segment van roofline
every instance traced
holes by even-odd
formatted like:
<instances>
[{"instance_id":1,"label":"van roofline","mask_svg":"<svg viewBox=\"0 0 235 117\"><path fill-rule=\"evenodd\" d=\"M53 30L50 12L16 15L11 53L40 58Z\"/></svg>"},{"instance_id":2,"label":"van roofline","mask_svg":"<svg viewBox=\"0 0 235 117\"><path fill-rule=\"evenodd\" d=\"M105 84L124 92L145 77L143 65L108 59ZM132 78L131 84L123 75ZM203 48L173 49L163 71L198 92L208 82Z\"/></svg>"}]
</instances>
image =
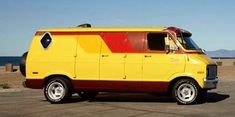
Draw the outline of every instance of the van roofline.
<instances>
[{"instance_id":1,"label":"van roofline","mask_svg":"<svg viewBox=\"0 0 235 117\"><path fill-rule=\"evenodd\" d=\"M53 31L60 32L75 32L73 31L80 32L107 32L105 31L110 32L108 31L114 32L129 31L134 31L132 32L137 31L163 31L167 29L167 27L84 27L86 28L82 27L69 27L65 28L53 28L41 29L37 31L44 32L55 32Z\"/></svg>"},{"instance_id":2,"label":"van roofline","mask_svg":"<svg viewBox=\"0 0 235 117\"><path fill-rule=\"evenodd\" d=\"M75 27L59 28L50 28L38 30L38 32L160 32L167 31L167 30L175 33L175 35L182 34L188 34L186 35L190 36L193 34L188 31L180 28L174 27L163 27L158 26L160 27Z\"/></svg>"}]
</instances>

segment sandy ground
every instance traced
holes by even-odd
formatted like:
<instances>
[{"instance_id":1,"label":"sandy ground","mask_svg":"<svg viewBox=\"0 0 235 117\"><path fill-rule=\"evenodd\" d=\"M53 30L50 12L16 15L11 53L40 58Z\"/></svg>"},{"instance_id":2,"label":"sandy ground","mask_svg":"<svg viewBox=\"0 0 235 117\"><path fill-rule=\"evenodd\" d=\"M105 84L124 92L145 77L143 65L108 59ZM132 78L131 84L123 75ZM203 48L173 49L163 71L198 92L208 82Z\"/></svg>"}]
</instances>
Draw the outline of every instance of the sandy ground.
<instances>
[{"instance_id":1,"label":"sandy ground","mask_svg":"<svg viewBox=\"0 0 235 117\"><path fill-rule=\"evenodd\" d=\"M235 66L219 66L218 69L218 76L220 79L227 80L235 80L235 76L234 78L235 74Z\"/></svg>"},{"instance_id":2,"label":"sandy ground","mask_svg":"<svg viewBox=\"0 0 235 117\"><path fill-rule=\"evenodd\" d=\"M2 67L1 65L0 70L0 84L4 84L7 83L10 87L15 89L18 88L23 88L22 84L23 78L23 77L20 72L19 73L18 67L14 67L15 71L13 72L5 72L5 67Z\"/></svg>"},{"instance_id":3,"label":"sandy ground","mask_svg":"<svg viewBox=\"0 0 235 117\"><path fill-rule=\"evenodd\" d=\"M235 59L212 59L216 62L222 62L222 66L234 66L235 64Z\"/></svg>"}]
</instances>

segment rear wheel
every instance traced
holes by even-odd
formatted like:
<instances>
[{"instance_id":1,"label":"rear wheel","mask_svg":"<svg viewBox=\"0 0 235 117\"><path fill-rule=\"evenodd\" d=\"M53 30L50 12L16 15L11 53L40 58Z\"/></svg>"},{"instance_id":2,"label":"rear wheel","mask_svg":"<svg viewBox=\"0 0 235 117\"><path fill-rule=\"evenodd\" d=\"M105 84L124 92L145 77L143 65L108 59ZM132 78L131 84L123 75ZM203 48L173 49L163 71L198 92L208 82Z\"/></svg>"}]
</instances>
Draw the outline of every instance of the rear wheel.
<instances>
[{"instance_id":1,"label":"rear wheel","mask_svg":"<svg viewBox=\"0 0 235 117\"><path fill-rule=\"evenodd\" d=\"M90 99L91 99L95 98L98 94L98 92L78 92L79 96L83 99L85 100Z\"/></svg>"},{"instance_id":2,"label":"rear wheel","mask_svg":"<svg viewBox=\"0 0 235 117\"><path fill-rule=\"evenodd\" d=\"M54 103L61 103L66 101L71 97L72 91L72 87L70 81L64 78L60 77L57 77L52 79L47 82L46 83L46 84L44 88L44 93L45 97L49 102Z\"/></svg>"},{"instance_id":3,"label":"rear wheel","mask_svg":"<svg viewBox=\"0 0 235 117\"><path fill-rule=\"evenodd\" d=\"M190 79L182 79L178 81L177 81L174 86L172 92L173 97L175 98L178 104L186 104L184 105L196 103L199 100L200 96L200 88L196 82L194 80Z\"/></svg>"}]
</instances>

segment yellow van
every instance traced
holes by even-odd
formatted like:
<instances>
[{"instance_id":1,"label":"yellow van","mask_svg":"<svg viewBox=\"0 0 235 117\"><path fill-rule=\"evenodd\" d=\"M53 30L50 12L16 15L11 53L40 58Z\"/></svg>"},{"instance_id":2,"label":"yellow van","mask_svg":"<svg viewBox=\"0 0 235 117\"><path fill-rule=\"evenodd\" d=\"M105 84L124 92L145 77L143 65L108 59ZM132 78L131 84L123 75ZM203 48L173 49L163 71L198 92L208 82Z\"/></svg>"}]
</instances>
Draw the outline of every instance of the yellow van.
<instances>
[{"instance_id":1,"label":"yellow van","mask_svg":"<svg viewBox=\"0 0 235 117\"><path fill-rule=\"evenodd\" d=\"M47 100L52 103L59 103L67 101L73 93L78 93L82 98L87 99L94 98L100 92L134 92L157 93L167 93L172 95L179 104L190 104L198 102L210 89L215 89L218 81L217 74L217 66L194 42L191 37L191 33L182 29L174 27L123 27L91 27L87 24L78 27L70 28L56 28L39 30L35 34L28 52L23 55L20 70L23 75L26 76L25 86L29 88L44 89L44 94Z\"/></svg>"}]
</instances>

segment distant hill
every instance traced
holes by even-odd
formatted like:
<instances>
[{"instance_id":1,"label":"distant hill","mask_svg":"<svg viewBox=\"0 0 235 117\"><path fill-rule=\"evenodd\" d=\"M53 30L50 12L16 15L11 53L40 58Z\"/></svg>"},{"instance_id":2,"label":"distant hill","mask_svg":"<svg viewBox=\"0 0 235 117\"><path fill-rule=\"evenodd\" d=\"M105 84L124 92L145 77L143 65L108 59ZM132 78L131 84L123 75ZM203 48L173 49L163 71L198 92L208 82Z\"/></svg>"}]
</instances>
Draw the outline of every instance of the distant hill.
<instances>
[{"instance_id":1,"label":"distant hill","mask_svg":"<svg viewBox=\"0 0 235 117\"><path fill-rule=\"evenodd\" d=\"M235 57L235 50L231 50L219 49L221 50L211 51L206 51L206 54L210 56L211 57Z\"/></svg>"}]
</instances>

